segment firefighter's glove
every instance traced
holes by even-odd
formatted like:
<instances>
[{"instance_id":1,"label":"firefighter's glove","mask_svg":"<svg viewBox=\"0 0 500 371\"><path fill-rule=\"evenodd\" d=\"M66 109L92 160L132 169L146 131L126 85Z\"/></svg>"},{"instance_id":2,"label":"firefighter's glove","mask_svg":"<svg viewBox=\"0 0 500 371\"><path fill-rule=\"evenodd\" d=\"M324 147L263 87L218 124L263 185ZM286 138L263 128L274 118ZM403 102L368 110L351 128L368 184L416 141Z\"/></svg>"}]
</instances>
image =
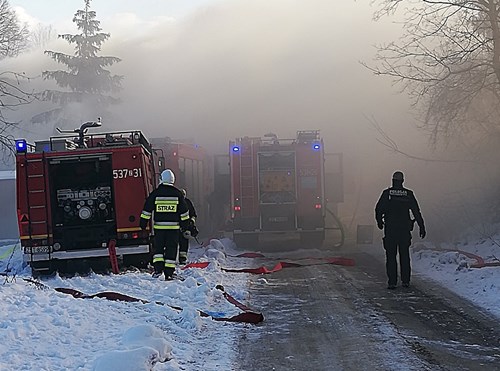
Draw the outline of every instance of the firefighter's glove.
<instances>
[{"instance_id":1,"label":"firefighter's glove","mask_svg":"<svg viewBox=\"0 0 500 371\"><path fill-rule=\"evenodd\" d=\"M193 237L197 237L198 233L199 235L199 231L196 226L196 225L193 224L190 230L191 234Z\"/></svg>"},{"instance_id":2,"label":"firefighter's glove","mask_svg":"<svg viewBox=\"0 0 500 371\"><path fill-rule=\"evenodd\" d=\"M421 227L419 231L419 234L420 238L423 238L421 239L425 238L426 234L426 231L424 227Z\"/></svg>"},{"instance_id":3,"label":"firefighter's glove","mask_svg":"<svg viewBox=\"0 0 500 371\"><path fill-rule=\"evenodd\" d=\"M146 219L142 218L140 218L140 227L142 230L146 230L148 222Z\"/></svg>"},{"instance_id":4,"label":"firefighter's glove","mask_svg":"<svg viewBox=\"0 0 500 371\"><path fill-rule=\"evenodd\" d=\"M191 235L191 232L189 230L185 230L184 232L183 230L183 237L186 239L190 239Z\"/></svg>"},{"instance_id":5,"label":"firefighter's glove","mask_svg":"<svg viewBox=\"0 0 500 371\"><path fill-rule=\"evenodd\" d=\"M377 221L377 226L381 231L384 227L384 225L383 221L379 221L378 223Z\"/></svg>"}]
</instances>

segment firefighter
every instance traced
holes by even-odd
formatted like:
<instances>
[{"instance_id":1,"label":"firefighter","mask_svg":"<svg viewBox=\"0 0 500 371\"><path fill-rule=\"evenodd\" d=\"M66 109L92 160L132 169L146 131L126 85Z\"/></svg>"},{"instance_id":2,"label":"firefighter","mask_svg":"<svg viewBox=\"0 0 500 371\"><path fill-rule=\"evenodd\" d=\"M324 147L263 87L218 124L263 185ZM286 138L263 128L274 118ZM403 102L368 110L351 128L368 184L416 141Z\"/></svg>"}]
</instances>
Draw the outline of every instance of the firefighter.
<instances>
[{"instance_id":1,"label":"firefighter","mask_svg":"<svg viewBox=\"0 0 500 371\"><path fill-rule=\"evenodd\" d=\"M140 225L141 229L145 230L151 217L153 221L154 236L153 251L153 262L154 270L153 277L160 277L163 271L165 275L165 280L172 280L175 269L177 254L177 250L179 242L179 231L181 227L186 227L189 216L189 211L183 195L181 191L173 185L175 181L175 175L170 169L166 169L161 173L160 184L146 199L140 219Z\"/></svg>"},{"instance_id":2,"label":"firefighter","mask_svg":"<svg viewBox=\"0 0 500 371\"><path fill-rule=\"evenodd\" d=\"M388 289L395 289L398 281L397 253L399 252L400 270L402 286L409 287L410 282L411 270L409 248L412 236L411 232L416 221L419 227L419 236L423 239L426 235L426 231L423 218L417 201L412 190L407 189L403 187L404 175L401 171L395 171L392 177L392 187L384 190L381 195L376 205L375 212L375 216L378 228L384 231L383 244L386 255L386 271L388 279ZM410 209L412 214L414 219L410 218Z\"/></svg>"},{"instance_id":3,"label":"firefighter","mask_svg":"<svg viewBox=\"0 0 500 371\"><path fill-rule=\"evenodd\" d=\"M187 198L187 194L185 189L180 189L184 197L189 210L189 218L187 227L182 229L179 238L179 264L186 264L188 254L189 242L190 237L196 237L199 233L195 223L197 216L195 208L191 200Z\"/></svg>"}]
</instances>

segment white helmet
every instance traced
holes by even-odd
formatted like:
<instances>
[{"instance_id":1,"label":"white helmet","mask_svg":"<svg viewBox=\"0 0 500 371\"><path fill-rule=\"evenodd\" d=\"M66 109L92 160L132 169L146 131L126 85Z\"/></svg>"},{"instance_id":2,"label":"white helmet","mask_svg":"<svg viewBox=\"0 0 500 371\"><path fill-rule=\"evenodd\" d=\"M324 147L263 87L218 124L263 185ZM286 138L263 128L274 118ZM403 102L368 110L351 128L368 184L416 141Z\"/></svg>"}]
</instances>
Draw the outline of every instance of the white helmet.
<instances>
[{"instance_id":1,"label":"white helmet","mask_svg":"<svg viewBox=\"0 0 500 371\"><path fill-rule=\"evenodd\" d=\"M165 169L161 174L160 178L160 182L164 184L174 184L175 180L175 176L171 169Z\"/></svg>"}]
</instances>

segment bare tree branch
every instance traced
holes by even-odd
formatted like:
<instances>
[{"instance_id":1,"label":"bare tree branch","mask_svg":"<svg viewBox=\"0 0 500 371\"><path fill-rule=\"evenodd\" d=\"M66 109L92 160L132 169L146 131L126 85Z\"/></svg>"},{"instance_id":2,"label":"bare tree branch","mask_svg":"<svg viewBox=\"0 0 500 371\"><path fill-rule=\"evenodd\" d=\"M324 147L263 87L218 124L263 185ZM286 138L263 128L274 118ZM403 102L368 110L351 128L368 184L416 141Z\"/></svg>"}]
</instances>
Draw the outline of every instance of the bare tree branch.
<instances>
[{"instance_id":1,"label":"bare tree branch","mask_svg":"<svg viewBox=\"0 0 500 371\"><path fill-rule=\"evenodd\" d=\"M10 56L16 56L26 48L27 44L27 38L29 34L26 26L21 26L18 21L16 14L11 8L7 0L0 0L0 59Z\"/></svg>"},{"instance_id":2,"label":"bare tree branch","mask_svg":"<svg viewBox=\"0 0 500 371\"><path fill-rule=\"evenodd\" d=\"M4 152L12 149L13 137L8 133L18 124L7 118L7 112L29 103L35 99L35 94L27 92L21 87L21 80L29 80L24 74L8 71L0 71L0 149ZM19 24L16 14L11 8L7 0L0 0L0 59L8 57L15 57L26 48L27 44L28 31L26 27Z\"/></svg>"},{"instance_id":3,"label":"bare tree branch","mask_svg":"<svg viewBox=\"0 0 500 371\"><path fill-rule=\"evenodd\" d=\"M361 63L375 74L388 76L408 94L423 121L422 128L428 132L432 146L442 142L446 143L458 136L469 135L471 131L487 132L496 136L500 129L500 0L423 0L373 0L380 6L374 15L374 19L394 15L400 10L404 11L404 32L399 41L377 46L377 54L373 65Z\"/></svg>"},{"instance_id":4,"label":"bare tree branch","mask_svg":"<svg viewBox=\"0 0 500 371\"><path fill-rule=\"evenodd\" d=\"M0 72L0 146L3 152L4 150L12 151L13 145L13 139L9 132L19 123L8 119L6 112L14 110L20 106L28 104L37 99L37 95L33 92L28 92L21 88L21 81L27 81L31 79L23 74L17 73L10 71Z\"/></svg>"},{"instance_id":5,"label":"bare tree branch","mask_svg":"<svg viewBox=\"0 0 500 371\"><path fill-rule=\"evenodd\" d=\"M365 117L369 122L375 129L379 134L382 138L375 138L378 142L389 149L390 151L400 155L402 155L410 159L428 162L454 163L473 162L469 160L453 159L439 159L428 157L424 157L411 154L405 151L400 149L396 141L391 138L383 129L382 127L374 117L369 117L365 115Z\"/></svg>"}]
</instances>

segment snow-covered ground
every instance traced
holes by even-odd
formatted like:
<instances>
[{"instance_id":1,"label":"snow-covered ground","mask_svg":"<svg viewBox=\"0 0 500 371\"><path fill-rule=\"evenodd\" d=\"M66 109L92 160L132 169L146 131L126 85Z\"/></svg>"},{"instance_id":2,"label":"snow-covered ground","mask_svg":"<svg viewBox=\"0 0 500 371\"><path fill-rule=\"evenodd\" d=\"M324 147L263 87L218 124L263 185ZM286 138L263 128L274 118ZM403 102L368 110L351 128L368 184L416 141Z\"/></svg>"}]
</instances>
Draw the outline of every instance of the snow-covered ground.
<instances>
[{"instance_id":1,"label":"snow-covered ground","mask_svg":"<svg viewBox=\"0 0 500 371\"><path fill-rule=\"evenodd\" d=\"M236 327L252 325L217 321L200 315L200 311L215 317L231 317L243 312L224 298L222 290L215 287L222 284L224 290L240 302L245 302L248 274L222 272L221 266L236 267L242 259L233 259L225 255L232 247L231 240L214 240L205 248L195 248L190 251L190 260L210 262L206 269L192 268L177 272L184 280L165 281L161 279L153 279L148 273L134 272L116 275L93 275L82 277L62 278L58 276L41 280L43 287L29 282L31 275L29 268L23 265L20 249L10 242L0 247L0 273L9 270L8 276L0 276L2 283L0 291L0 370L84 370L107 371L176 370L230 370L235 355ZM89 295L105 292L115 292L143 300L148 303L138 302L111 301L104 298L81 299L56 291L55 288L70 288Z\"/></svg>"},{"instance_id":2,"label":"snow-covered ground","mask_svg":"<svg viewBox=\"0 0 500 371\"><path fill-rule=\"evenodd\" d=\"M477 237L464 242L459 242L452 244L441 244L438 248L430 243L415 243L412 249L412 266L414 275L421 275L436 281L450 290L467 299L500 319L500 233L489 237ZM473 268L478 262L477 257L482 259L486 266L479 268Z\"/></svg>"},{"instance_id":3,"label":"snow-covered ground","mask_svg":"<svg viewBox=\"0 0 500 371\"><path fill-rule=\"evenodd\" d=\"M8 274L0 277L2 284L0 291L0 370L92 370L96 371L187 370L230 370L235 363L238 329L251 324L216 321L210 317L231 317L242 312L226 300L217 285L222 285L225 291L244 304L248 294L248 273L230 273L223 271L221 267L240 268L249 264L246 259L231 257L238 253L229 239L211 241L207 247L190 249L190 261L210 262L206 269L191 268L177 272L185 281L176 280L169 282L152 278L148 273L132 272L116 275L92 275L84 277L63 278L58 276L42 280L43 286L30 283L30 270L23 264L20 250L15 241L0 241L0 272ZM476 260L455 250L471 253L483 258L485 262L498 262L500 251L497 238L479 239L471 242L441 247L441 251L428 243L418 243L413 247L412 258L414 273L437 281L500 318L500 267L471 268ZM77 299L70 295L56 291L56 288L74 289L89 295L105 292L115 292L143 300L146 302L111 301L104 298ZM200 317L200 311L207 313L209 317Z\"/></svg>"}]
</instances>

